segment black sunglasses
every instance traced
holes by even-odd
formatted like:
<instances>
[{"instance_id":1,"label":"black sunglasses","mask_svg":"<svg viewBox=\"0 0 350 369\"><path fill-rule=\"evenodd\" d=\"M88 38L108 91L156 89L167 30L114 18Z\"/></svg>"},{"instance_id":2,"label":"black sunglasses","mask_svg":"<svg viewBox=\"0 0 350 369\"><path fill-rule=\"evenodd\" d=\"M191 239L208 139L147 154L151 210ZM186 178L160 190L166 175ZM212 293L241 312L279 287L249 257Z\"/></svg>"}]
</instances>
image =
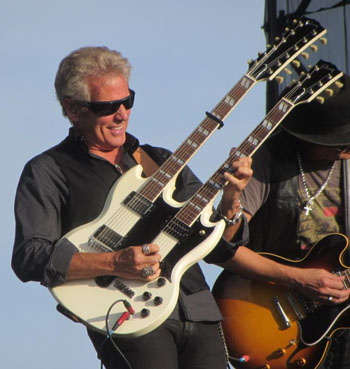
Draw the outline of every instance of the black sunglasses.
<instances>
[{"instance_id":1,"label":"black sunglasses","mask_svg":"<svg viewBox=\"0 0 350 369\"><path fill-rule=\"evenodd\" d=\"M130 95L124 98L119 100L109 101L94 102L82 101L76 101L81 106L86 107L97 115L100 116L107 116L116 113L122 104L127 111L132 108L134 103L135 91L129 89Z\"/></svg>"}]
</instances>

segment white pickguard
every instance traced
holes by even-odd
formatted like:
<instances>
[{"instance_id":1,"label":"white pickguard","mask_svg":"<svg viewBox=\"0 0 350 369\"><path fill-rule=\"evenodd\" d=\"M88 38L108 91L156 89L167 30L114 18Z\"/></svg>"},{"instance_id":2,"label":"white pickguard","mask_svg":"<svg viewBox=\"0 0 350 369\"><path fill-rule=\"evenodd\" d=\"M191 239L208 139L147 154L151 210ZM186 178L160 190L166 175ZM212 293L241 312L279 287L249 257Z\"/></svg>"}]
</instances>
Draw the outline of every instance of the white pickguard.
<instances>
[{"instance_id":1,"label":"white pickguard","mask_svg":"<svg viewBox=\"0 0 350 369\"><path fill-rule=\"evenodd\" d=\"M224 220L214 224L209 221L212 203L210 203L201 215L201 223L206 227L214 227L210 235L178 261L172 270L171 276L162 287L158 286L157 281L146 282L117 278L106 288L98 286L94 279L88 279L66 282L65 284L49 289L58 302L80 319L82 323L93 329L106 334L106 315L109 308L115 301L120 299L127 300L136 312L130 319L125 321L115 332L116 335L131 337L139 336L147 333L154 329L164 322L174 309L178 298L180 281L185 271L208 254L213 249L220 239L225 227ZM141 177L142 167L137 166L125 173L113 187L108 196L103 211L95 220L71 231L64 237L74 244L82 252L96 252L88 243L89 238L99 227L107 222L116 213L121 212L123 217L127 216L128 221L118 223L118 233L125 236L141 217L126 208L121 204L129 193L140 188L146 179ZM166 233L161 232L152 242L158 244L162 248L171 249L179 242ZM109 330L126 309L122 303L118 303L112 309L109 318L108 327ZM163 194L169 204L175 207L183 206L171 198L174 187L169 186ZM122 283L134 292L133 296L129 297L113 285L116 280ZM150 292L153 296L146 302L143 297L144 292ZM148 317L142 317L142 309L148 309L149 313ZM162 303L158 305L154 303L161 297Z\"/></svg>"}]
</instances>

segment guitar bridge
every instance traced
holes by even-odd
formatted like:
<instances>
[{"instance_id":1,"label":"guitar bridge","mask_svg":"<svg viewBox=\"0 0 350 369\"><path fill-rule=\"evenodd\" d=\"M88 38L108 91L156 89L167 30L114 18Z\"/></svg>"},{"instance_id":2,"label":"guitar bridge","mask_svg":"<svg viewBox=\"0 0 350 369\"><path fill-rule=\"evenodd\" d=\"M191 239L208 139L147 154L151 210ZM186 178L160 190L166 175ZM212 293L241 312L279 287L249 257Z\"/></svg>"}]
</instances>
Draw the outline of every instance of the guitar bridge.
<instances>
[{"instance_id":1,"label":"guitar bridge","mask_svg":"<svg viewBox=\"0 0 350 369\"><path fill-rule=\"evenodd\" d=\"M295 299L294 295L290 292L289 291L286 295L287 298L292 308L298 319L299 320L301 320L305 318L306 317L302 310L300 309L299 305Z\"/></svg>"}]
</instances>

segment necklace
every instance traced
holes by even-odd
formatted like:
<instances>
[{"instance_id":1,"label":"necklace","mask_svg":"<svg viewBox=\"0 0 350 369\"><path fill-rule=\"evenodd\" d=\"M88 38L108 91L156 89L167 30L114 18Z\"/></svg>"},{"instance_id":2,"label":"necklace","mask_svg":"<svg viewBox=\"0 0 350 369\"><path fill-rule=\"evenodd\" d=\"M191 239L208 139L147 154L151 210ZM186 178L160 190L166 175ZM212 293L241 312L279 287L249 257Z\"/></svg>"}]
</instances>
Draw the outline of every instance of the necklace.
<instances>
[{"instance_id":1,"label":"necklace","mask_svg":"<svg viewBox=\"0 0 350 369\"><path fill-rule=\"evenodd\" d=\"M333 171L335 164L335 162L333 162L332 166L325 181L324 182L317 192L312 196L310 196L310 194L305 175L302 164L301 159L299 152L297 152L297 157L298 161L299 169L301 175L304 191L307 199L306 203L304 207L306 217L307 216L308 216L310 211L312 211L314 201L322 192L328 184L329 181Z\"/></svg>"}]
</instances>

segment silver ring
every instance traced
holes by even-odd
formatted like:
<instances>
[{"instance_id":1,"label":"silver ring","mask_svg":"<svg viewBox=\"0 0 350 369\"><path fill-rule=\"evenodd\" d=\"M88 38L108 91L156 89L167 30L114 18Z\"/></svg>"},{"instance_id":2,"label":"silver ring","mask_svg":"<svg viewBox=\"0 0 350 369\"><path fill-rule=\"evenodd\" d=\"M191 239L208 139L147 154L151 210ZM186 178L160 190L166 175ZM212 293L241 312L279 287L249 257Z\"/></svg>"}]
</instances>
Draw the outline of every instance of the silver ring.
<instances>
[{"instance_id":1,"label":"silver ring","mask_svg":"<svg viewBox=\"0 0 350 369\"><path fill-rule=\"evenodd\" d=\"M142 273L144 277L152 276L154 273L154 271L152 267L151 266L147 266L143 268L143 272Z\"/></svg>"},{"instance_id":2,"label":"silver ring","mask_svg":"<svg viewBox=\"0 0 350 369\"><path fill-rule=\"evenodd\" d=\"M332 296L329 296L328 299L329 302L332 302L333 298Z\"/></svg>"},{"instance_id":3,"label":"silver ring","mask_svg":"<svg viewBox=\"0 0 350 369\"><path fill-rule=\"evenodd\" d=\"M142 250L143 254L147 256L148 255L151 253L150 248L148 244L143 244L142 246Z\"/></svg>"}]
</instances>

